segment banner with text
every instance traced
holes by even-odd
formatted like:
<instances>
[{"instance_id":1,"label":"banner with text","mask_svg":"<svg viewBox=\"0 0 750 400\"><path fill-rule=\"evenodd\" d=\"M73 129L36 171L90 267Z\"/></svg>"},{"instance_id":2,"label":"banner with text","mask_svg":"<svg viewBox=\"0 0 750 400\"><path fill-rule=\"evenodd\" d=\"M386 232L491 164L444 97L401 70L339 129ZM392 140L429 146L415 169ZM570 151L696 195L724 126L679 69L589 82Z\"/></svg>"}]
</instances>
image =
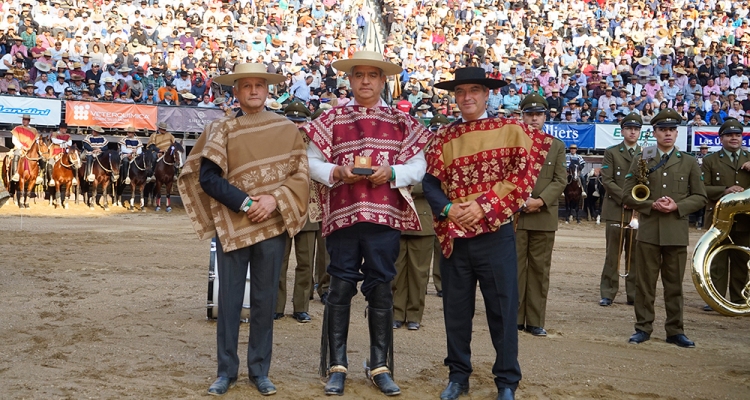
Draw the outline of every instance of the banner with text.
<instances>
[{"instance_id":1,"label":"banner with text","mask_svg":"<svg viewBox=\"0 0 750 400\"><path fill-rule=\"evenodd\" d=\"M43 99L36 97L4 96L0 96L0 123L9 124L21 124L23 115L28 113L31 117L31 124L34 126L40 125L45 126L56 126L60 124L61 108L61 101L53 99Z\"/></svg>"},{"instance_id":2,"label":"banner with text","mask_svg":"<svg viewBox=\"0 0 750 400\"><path fill-rule=\"evenodd\" d=\"M544 132L561 140L565 143L566 148L575 143L579 148L594 148L596 135L595 132L595 125L591 124L576 124L557 123L553 124L544 124Z\"/></svg>"},{"instance_id":3,"label":"banner with text","mask_svg":"<svg viewBox=\"0 0 750 400\"><path fill-rule=\"evenodd\" d=\"M720 150L722 148L718 132L720 127L716 126L711 126L713 127L703 126L700 127L692 126L693 138L692 146L694 151L698 151L701 144L706 144L711 152ZM750 147L750 130L746 127L742 135L742 147Z\"/></svg>"},{"instance_id":4,"label":"banner with text","mask_svg":"<svg viewBox=\"0 0 750 400\"><path fill-rule=\"evenodd\" d=\"M158 121L167 123L169 131L176 132L202 132L205 125L212 121L220 118L224 116L225 112L219 108L204 108L182 107L158 107Z\"/></svg>"},{"instance_id":5,"label":"banner with text","mask_svg":"<svg viewBox=\"0 0 750 400\"><path fill-rule=\"evenodd\" d=\"M611 146L621 143L623 139L620 126L612 124L596 124L596 148L601 149L605 149ZM678 134L675 145L682 151L688 151L688 130L686 126L678 126L677 129ZM641 129L641 134L638 139L638 144L642 144L645 135L648 131L649 137L647 145L656 145L656 140L653 136L653 128L649 125L643 125Z\"/></svg>"},{"instance_id":6,"label":"banner with text","mask_svg":"<svg viewBox=\"0 0 750 400\"><path fill-rule=\"evenodd\" d=\"M150 106L121 103L91 102L69 101L66 104L66 111L65 120L68 125L75 126L87 126L98 125L105 128L124 128L132 126L138 129L143 129L156 130L157 116L157 106Z\"/></svg>"}]
</instances>

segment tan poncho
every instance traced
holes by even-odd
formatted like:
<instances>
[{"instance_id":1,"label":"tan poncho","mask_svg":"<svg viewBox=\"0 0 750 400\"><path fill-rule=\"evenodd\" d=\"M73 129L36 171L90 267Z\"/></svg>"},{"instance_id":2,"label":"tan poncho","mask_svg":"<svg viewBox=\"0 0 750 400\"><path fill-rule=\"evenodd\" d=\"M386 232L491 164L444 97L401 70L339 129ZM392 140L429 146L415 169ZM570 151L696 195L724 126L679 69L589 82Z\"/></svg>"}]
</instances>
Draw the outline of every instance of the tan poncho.
<instances>
[{"instance_id":1,"label":"tan poncho","mask_svg":"<svg viewBox=\"0 0 750 400\"><path fill-rule=\"evenodd\" d=\"M264 112L236 117L227 117L214 121L206 126L186 162L178 181L179 190L188 215L199 237L204 240L218 235L223 251L227 252L252 245L286 232L291 237L298 233L307 220L307 212L309 197L309 175L305 144L296 126L285 118L272 113ZM277 208L265 222L254 223L242 212L234 212L206 194L200 187L199 172L202 158L206 158L217 164L223 171L223 176L233 185L252 196L264 194L273 195L277 202Z\"/></svg>"}]
</instances>

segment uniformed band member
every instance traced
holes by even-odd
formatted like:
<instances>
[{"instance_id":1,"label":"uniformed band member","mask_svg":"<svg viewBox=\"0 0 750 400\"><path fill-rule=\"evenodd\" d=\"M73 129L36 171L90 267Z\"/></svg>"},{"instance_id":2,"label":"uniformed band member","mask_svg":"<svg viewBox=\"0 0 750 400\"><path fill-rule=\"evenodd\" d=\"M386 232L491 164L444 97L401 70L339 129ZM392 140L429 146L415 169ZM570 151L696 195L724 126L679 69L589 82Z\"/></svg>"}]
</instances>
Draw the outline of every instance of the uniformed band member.
<instances>
[{"instance_id":1,"label":"uniformed band member","mask_svg":"<svg viewBox=\"0 0 750 400\"><path fill-rule=\"evenodd\" d=\"M91 133L84 138L82 143L84 151L83 153L86 157L86 164L85 177L88 182L92 182L95 180L95 176L92 171L94 156L98 156L103 150L106 150L109 141L101 135L105 131L99 126L95 125L90 127Z\"/></svg>"},{"instance_id":2,"label":"uniformed band member","mask_svg":"<svg viewBox=\"0 0 750 400\"><path fill-rule=\"evenodd\" d=\"M726 194L741 192L750 188L750 155L747 150L742 148L742 139L743 125L737 120L732 118L723 123L719 130L722 149L703 158L702 169L706 192L709 202L708 222L712 222L713 209L717 201ZM711 264L711 281L721 295L726 296L728 286L729 290L728 298L731 302L742 304L746 301L741 294L748 280L748 255L743 252L735 251L725 251L716 255ZM722 244L727 244L731 242L737 245L750 246L750 215L740 213L735 215L729 236Z\"/></svg>"},{"instance_id":3,"label":"uniformed band member","mask_svg":"<svg viewBox=\"0 0 750 400\"><path fill-rule=\"evenodd\" d=\"M516 228L516 237L518 265L519 305L517 324L518 330L524 330L535 336L546 336L545 322L548 288L555 234L558 227L558 200L566 185L565 146L563 142L555 138L552 143L533 191L521 209ZM543 97L535 94L527 95L519 106L523 113L523 122L542 130L546 118L547 102Z\"/></svg>"},{"instance_id":4,"label":"uniformed band member","mask_svg":"<svg viewBox=\"0 0 750 400\"><path fill-rule=\"evenodd\" d=\"M268 74L263 64L237 64L233 73L214 78L218 84L233 85L233 91L241 106L235 115L224 117L209 123L197 141L178 180L178 186L193 226L202 240L217 236L216 247L219 287L217 331L217 378L208 390L209 394L220 395L236 384L239 366L237 347L247 273L250 268L250 303L251 307L247 359L250 381L262 395L276 394L276 388L268 377L273 346L273 320L280 270L286 244L304 226L309 198L309 179L305 145L297 127L285 118L265 110L264 104L270 84L277 84L284 80L284 75ZM268 170L279 171L268 175Z\"/></svg>"},{"instance_id":5,"label":"uniformed band member","mask_svg":"<svg viewBox=\"0 0 750 400\"><path fill-rule=\"evenodd\" d=\"M434 240L433 246L432 269L433 284L435 288L437 297L442 297L442 281L440 271L440 266L441 252L440 243L436 236L433 236ZM436 114L429 122L429 129L435 133L441 126L449 124L450 120L443 114Z\"/></svg>"},{"instance_id":6,"label":"uniformed band member","mask_svg":"<svg viewBox=\"0 0 750 400\"><path fill-rule=\"evenodd\" d=\"M142 144L139 138L135 136L135 129L133 126L129 126L126 130L126 136L119 140L121 160L126 162L121 162L121 176L125 176L124 184L129 185L130 183L129 173L131 165L135 157L142 154Z\"/></svg>"},{"instance_id":7,"label":"uniformed band member","mask_svg":"<svg viewBox=\"0 0 750 400\"><path fill-rule=\"evenodd\" d=\"M318 209L311 203L308 207L308 217L306 223L302 228L299 233L294 236L294 244L296 261L294 285L292 298L293 308L293 318L301 323L310 322L309 308L310 296L312 288L312 275L316 245L316 233L319 229L319 211L313 217L313 208ZM274 319L279 319L283 317L286 303L287 285L287 273L292 241L288 241L280 274L278 295ZM310 121L311 113L304 104L298 101L293 101L284 110L286 118L295 123L296 127L301 128ZM302 130L301 135L305 135Z\"/></svg>"},{"instance_id":8,"label":"uniformed band member","mask_svg":"<svg viewBox=\"0 0 750 400\"><path fill-rule=\"evenodd\" d=\"M636 266L637 260L635 256L635 231L633 227L626 228L631 222L633 211L622 203L625 179L635 155L641 153L641 148L638 143L642 125L642 117L637 113L630 113L620 123L623 140L620 144L609 147L605 151L601 169L602 183L605 187L606 193L602 207L602 216L605 222L606 253L600 283L600 306L610 306L614 300L619 288L619 276L623 268L618 271L618 265L623 251L625 255L624 265L628 272L625 283L626 293L626 301L629 306L634 304L636 280Z\"/></svg>"},{"instance_id":9,"label":"uniformed band member","mask_svg":"<svg viewBox=\"0 0 750 400\"><path fill-rule=\"evenodd\" d=\"M328 270L331 280L324 316L320 372L328 375L325 394L343 394L348 367L347 345L351 299L357 293L357 283L362 281L361 290L368 303L367 313L370 336L370 355L366 368L369 379L386 395L399 395L400 389L392 379L392 342L393 302L391 283L396 274L395 264L399 251L399 240L402 230L420 230L420 223L407 188L421 182L426 166L423 151L432 135L418 120L385 104L380 98L387 76L401 73L401 66L384 61L380 53L358 50L350 59L338 60L332 64L338 71L347 71L355 99L345 106L335 108L325 113L305 127L310 141L308 148L311 176L320 190L319 202L322 206L323 230L330 259Z\"/></svg>"},{"instance_id":10,"label":"uniformed band member","mask_svg":"<svg viewBox=\"0 0 750 400\"><path fill-rule=\"evenodd\" d=\"M565 158L566 160L566 169L569 169L570 165L573 164L577 166L579 184L582 190L581 194L582 198L587 198L586 190L586 186L584 186L582 179L582 172L585 166L585 161L583 157L576 152L578 148L576 144L571 144L569 147L569 154L566 154Z\"/></svg>"},{"instance_id":11,"label":"uniformed band member","mask_svg":"<svg viewBox=\"0 0 750 400\"><path fill-rule=\"evenodd\" d=\"M636 320L635 327L636 332L629 339L629 343L638 344L650 339L653 328L656 286L660 273L664 289L664 298L666 313L665 328L668 342L683 347L695 347L694 343L685 336L683 326L683 279L687 258L688 232L688 215L706 205L706 194L699 167L693 156L682 152L675 147L678 126L682 120L680 114L668 107L659 112L652 120L657 145L644 148L642 154L637 156L631 165L623 190L625 204L639 213L639 225L636 255L637 259L635 309ZM630 193L637 182L640 159L647 160L648 175L647 180L650 195L646 201L636 201Z\"/></svg>"},{"instance_id":12,"label":"uniformed band member","mask_svg":"<svg viewBox=\"0 0 750 400\"><path fill-rule=\"evenodd\" d=\"M443 306L447 345L447 355L443 363L449 367L449 383L440 395L442 400L454 400L469 391L469 379L472 372L471 357L471 340L477 282L482 290L490 333L496 356L492 371L499 399L513 399L521 374L518 358L518 333L514 326L518 305L517 261L514 257L515 241L511 216L529 194L552 139L537 129L526 129L521 125L505 119L488 117L486 106L490 90L505 86L505 81L486 78L483 68L469 67L456 70L455 80L437 83L434 87L454 92L461 116L456 122L439 130L427 153L428 171L423 182L425 195L435 217L435 230L442 248L441 271L443 290Z\"/></svg>"},{"instance_id":13,"label":"uniformed band member","mask_svg":"<svg viewBox=\"0 0 750 400\"><path fill-rule=\"evenodd\" d=\"M53 132L50 137L52 144L52 155L55 157L65 152L73 144L71 135L67 133L67 125L65 122L61 122L57 131ZM52 169L55 163L47 163L47 170L49 178L49 186L55 186L55 182L52 175ZM76 166L76 162L71 165L74 171L74 175L71 184L76 187L77 184L78 169Z\"/></svg>"},{"instance_id":14,"label":"uniformed band member","mask_svg":"<svg viewBox=\"0 0 750 400\"><path fill-rule=\"evenodd\" d=\"M425 298L434 246L435 234L432 222L432 213L429 205L424 196L422 184L420 183L412 187L412 194L422 229L418 230L410 230L402 232L400 240L400 250L396 264L397 274L393 282L394 321L393 328L397 329L406 324L408 330L420 330L425 304Z\"/></svg>"},{"instance_id":15,"label":"uniformed band member","mask_svg":"<svg viewBox=\"0 0 750 400\"><path fill-rule=\"evenodd\" d=\"M11 165L11 181L18 182L20 178L18 171L20 157L24 155L31 147L38 137L38 133L36 128L30 125L31 118L30 114L23 114L22 119L22 125L16 127L11 131L12 137L12 142L14 146L13 150L13 157Z\"/></svg>"}]
</instances>

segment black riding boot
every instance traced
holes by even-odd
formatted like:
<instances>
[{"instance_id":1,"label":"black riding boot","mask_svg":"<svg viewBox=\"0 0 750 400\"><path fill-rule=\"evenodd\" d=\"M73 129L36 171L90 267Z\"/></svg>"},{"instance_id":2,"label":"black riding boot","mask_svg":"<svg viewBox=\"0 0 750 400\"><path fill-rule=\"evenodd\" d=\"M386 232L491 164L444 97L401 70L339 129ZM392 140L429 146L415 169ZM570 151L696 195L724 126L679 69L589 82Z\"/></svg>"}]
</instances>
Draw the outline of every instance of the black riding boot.
<instances>
[{"instance_id":1,"label":"black riding boot","mask_svg":"<svg viewBox=\"0 0 750 400\"><path fill-rule=\"evenodd\" d=\"M391 396L400 394L400 389L392 379L393 365L393 317L391 284L388 282L377 285L367 297L368 303L368 319L370 338L370 358L368 368L368 375L371 380L384 394Z\"/></svg>"},{"instance_id":2,"label":"black riding boot","mask_svg":"<svg viewBox=\"0 0 750 400\"><path fill-rule=\"evenodd\" d=\"M84 179L90 182L94 180L89 178L92 173L93 165L93 155L87 155L87 160L85 174Z\"/></svg>"},{"instance_id":3,"label":"black riding boot","mask_svg":"<svg viewBox=\"0 0 750 400\"><path fill-rule=\"evenodd\" d=\"M20 158L20 156L16 155L14 155L12 160L11 167L11 180L16 182L19 181L18 170L18 166Z\"/></svg>"},{"instance_id":4,"label":"black riding boot","mask_svg":"<svg viewBox=\"0 0 750 400\"><path fill-rule=\"evenodd\" d=\"M328 380L324 390L327 395L343 395L348 366L347 351L347 344L350 316L350 302L357 290L354 284L332 277L324 313L323 335L321 341L321 362L320 371L322 376L328 375ZM326 355L330 355L330 363L326 359ZM326 348L330 346L330 354Z\"/></svg>"}]
</instances>

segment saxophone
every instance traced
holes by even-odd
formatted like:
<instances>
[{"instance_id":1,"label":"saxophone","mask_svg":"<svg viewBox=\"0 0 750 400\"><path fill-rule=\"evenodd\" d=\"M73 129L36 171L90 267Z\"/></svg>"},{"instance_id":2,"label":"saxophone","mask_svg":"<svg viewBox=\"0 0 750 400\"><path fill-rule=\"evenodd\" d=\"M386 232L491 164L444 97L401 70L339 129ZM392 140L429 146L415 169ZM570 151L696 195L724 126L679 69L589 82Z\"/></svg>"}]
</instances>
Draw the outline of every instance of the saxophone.
<instances>
[{"instance_id":1,"label":"saxophone","mask_svg":"<svg viewBox=\"0 0 750 400\"><path fill-rule=\"evenodd\" d=\"M631 190L631 195L633 199L639 202L646 201L650 196L650 190L648 186L649 183L648 178L648 169L647 165L649 158L655 154L655 146L645 147L648 141L651 131L646 131L641 145L642 151L641 157L638 161L638 164L635 176L637 183Z\"/></svg>"}]
</instances>

